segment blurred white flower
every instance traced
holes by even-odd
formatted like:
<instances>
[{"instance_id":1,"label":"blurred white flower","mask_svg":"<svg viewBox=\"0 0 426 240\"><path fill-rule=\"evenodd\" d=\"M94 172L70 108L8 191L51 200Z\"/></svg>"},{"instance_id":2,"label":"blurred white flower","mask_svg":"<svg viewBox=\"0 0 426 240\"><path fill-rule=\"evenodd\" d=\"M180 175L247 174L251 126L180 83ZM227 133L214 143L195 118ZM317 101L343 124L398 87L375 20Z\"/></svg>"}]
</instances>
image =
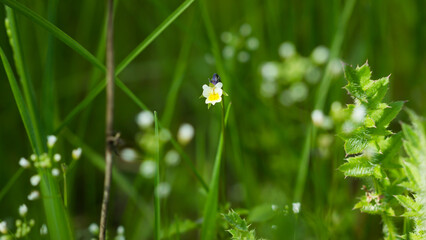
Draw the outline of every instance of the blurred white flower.
<instances>
[{"instance_id":1,"label":"blurred white flower","mask_svg":"<svg viewBox=\"0 0 426 240\"><path fill-rule=\"evenodd\" d=\"M207 104L211 104L215 105L215 103L221 102L222 98L223 91L222 88L223 85L222 82L219 82L212 86L210 86L205 84L202 86L203 90L203 91L202 95L206 98L205 103Z\"/></svg>"},{"instance_id":2,"label":"blurred white flower","mask_svg":"<svg viewBox=\"0 0 426 240\"><path fill-rule=\"evenodd\" d=\"M366 114L366 107L363 105L359 105L354 108L352 113L351 115L351 119L356 123L360 123L364 121Z\"/></svg>"},{"instance_id":3,"label":"blurred white flower","mask_svg":"<svg viewBox=\"0 0 426 240\"><path fill-rule=\"evenodd\" d=\"M329 57L329 50L327 47L323 46L317 46L313 51L311 57L314 63L321 65L322 64L326 63Z\"/></svg>"},{"instance_id":4,"label":"blurred white flower","mask_svg":"<svg viewBox=\"0 0 426 240\"><path fill-rule=\"evenodd\" d=\"M319 127L321 127L323 125L325 117L322 111L317 109L315 110L311 113L311 118L314 125L314 126Z\"/></svg>"},{"instance_id":5,"label":"blurred white flower","mask_svg":"<svg viewBox=\"0 0 426 240\"><path fill-rule=\"evenodd\" d=\"M253 51L257 49L258 49L259 45L259 40L255 37L251 37L247 39L246 46L248 49Z\"/></svg>"},{"instance_id":6,"label":"blurred white flower","mask_svg":"<svg viewBox=\"0 0 426 240\"><path fill-rule=\"evenodd\" d=\"M154 121L154 116L152 112L150 111L146 111L146 110L139 113L136 118L136 121L139 127L143 129L149 128L153 123Z\"/></svg>"},{"instance_id":7,"label":"blurred white flower","mask_svg":"<svg viewBox=\"0 0 426 240\"><path fill-rule=\"evenodd\" d=\"M235 53L235 48L231 46L227 45L229 46L225 46L222 53L225 59L229 59L233 57L234 57Z\"/></svg>"},{"instance_id":8,"label":"blurred white flower","mask_svg":"<svg viewBox=\"0 0 426 240\"><path fill-rule=\"evenodd\" d=\"M232 42L233 38L233 34L229 32L223 32L221 35L221 40L226 44L230 44Z\"/></svg>"},{"instance_id":9,"label":"blurred white flower","mask_svg":"<svg viewBox=\"0 0 426 240\"><path fill-rule=\"evenodd\" d=\"M243 63L247 62L247 60L248 62L250 58L250 54L249 53L245 51L241 51L241 53L240 51L237 57L238 61L242 62Z\"/></svg>"},{"instance_id":10,"label":"blurred white flower","mask_svg":"<svg viewBox=\"0 0 426 240\"><path fill-rule=\"evenodd\" d=\"M298 102L305 100L308 94L308 89L306 85L302 82L299 82L292 84L290 88L289 87L289 92L293 101Z\"/></svg>"},{"instance_id":11,"label":"blurred white flower","mask_svg":"<svg viewBox=\"0 0 426 240\"><path fill-rule=\"evenodd\" d=\"M39 183L41 179L42 178L38 175L34 175L30 178L30 182L32 186L37 186Z\"/></svg>"},{"instance_id":12,"label":"blurred white flower","mask_svg":"<svg viewBox=\"0 0 426 240\"><path fill-rule=\"evenodd\" d=\"M120 225L121 226L118 226L117 230L117 234L120 235L124 235L125 229L124 227Z\"/></svg>"},{"instance_id":13,"label":"blurred white flower","mask_svg":"<svg viewBox=\"0 0 426 240\"><path fill-rule=\"evenodd\" d=\"M278 210L278 206L274 204L272 206L271 204L271 209L274 211Z\"/></svg>"},{"instance_id":14,"label":"blurred white flower","mask_svg":"<svg viewBox=\"0 0 426 240\"><path fill-rule=\"evenodd\" d=\"M292 209L295 214L298 214L300 211L301 207L301 203L299 202L294 202L296 203L292 203Z\"/></svg>"},{"instance_id":15,"label":"blurred white flower","mask_svg":"<svg viewBox=\"0 0 426 240\"><path fill-rule=\"evenodd\" d=\"M261 73L264 80L269 81L274 81L277 77L279 72L277 64L273 62L267 62L263 64L261 68Z\"/></svg>"},{"instance_id":16,"label":"blurred white flower","mask_svg":"<svg viewBox=\"0 0 426 240\"><path fill-rule=\"evenodd\" d=\"M53 168L51 172L53 176L57 177L58 176L60 175L60 170L56 168Z\"/></svg>"},{"instance_id":17,"label":"blurred white flower","mask_svg":"<svg viewBox=\"0 0 426 240\"><path fill-rule=\"evenodd\" d=\"M177 151L176 151L172 149L167 152L165 156L165 160L166 164L170 166L174 166L178 165L180 161L180 157Z\"/></svg>"},{"instance_id":18,"label":"blurred white flower","mask_svg":"<svg viewBox=\"0 0 426 240\"><path fill-rule=\"evenodd\" d=\"M31 164L30 163L27 159L23 158L21 158L19 162L19 165L24 168L29 168Z\"/></svg>"},{"instance_id":19,"label":"blurred white flower","mask_svg":"<svg viewBox=\"0 0 426 240\"><path fill-rule=\"evenodd\" d=\"M276 83L274 82L262 82L260 90L261 95L264 97L268 98L272 97L276 94L277 88Z\"/></svg>"},{"instance_id":20,"label":"blurred white flower","mask_svg":"<svg viewBox=\"0 0 426 240\"><path fill-rule=\"evenodd\" d=\"M56 154L55 153L53 157L55 162L60 162L61 158L61 155L57 153Z\"/></svg>"},{"instance_id":21,"label":"blurred white flower","mask_svg":"<svg viewBox=\"0 0 426 240\"><path fill-rule=\"evenodd\" d=\"M169 141L171 138L171 134L169 130L167 129L163 129L165 128L161 129L160 128L159 137L160 141L165 142Z\"/></svg>"},{"instance_id":22,"label":"blurred white flower","mask_svg":"<svg viewBox=\"0 0 426 240\"><path fill-rule=\"evenodd\" d=\"M350 121L345 121L342 126L342 131L345 133L351 133L355 128L354 124Z\"/></svg>"},{"instance_id":23,"label":"blurred white flower","mask_svg":"<svg viewBox=\"0 0 426 240\"><path fill-rule=\"evenodd\" d=\"M26 213L27 215L28 210L27 206L25 204L21 204L23 205L20 205L19 210L19 214L23 217L25 217Z\"/></svg>"},{"instance_id":24,"label":"blurred white flower","mask_svg":"<svg viewBox=\"0 0 426 240\"><path fill-rule=\"evenodd\" d=\"M177 137L179 143L183 145L185 145L191 141L193 139L194 135L194 128L191 124L187 123L184 123L179 127ZM217 85L220 83L216 84ZM207 103L207 100L206 101Z\"/></svg>"},{"instance_id":25,"label":"blurred white flower","mask_svg":"<svg viewBox=\"0 0 426 240\"><path fill-rule=\"evenodd\" d=\"M72 157L74 160L78 160L81 156L82 152L82 149L80 148L76 148L78 149L74 149L72 152Z\"/></svg>"},{"instance_id":26,"label":"blurred white flower","mask_svg":"<svg viewBox=\"0 0 426 240\"><path fill-rule=\"evenodd\" d=\"M146 178L151 178L155 176L156 170L156 162L152 160L144 160L140 166L139 171L142 176Z\"/></svg>"},{"instance_id":27,"label":"blurred white flower","mask_svg":"<svg viewBox=\"0 0 426 240\"><path fill-rule=\"evenodd\" d=\"M215 63L215 59L214 58L211 54L208 53L204 55L204 58L207 64L212 65Z\"/></svg>"},{"instance_id":28,"label":"blurred white flower","mask_svg":"<svg viewBox=\"0 0 426 240\"><path fill-rule=\"evenodd\" d=\"M53 135L49 135L48 137L47 135L47 145L49 148L53 148L53 147L55 144L57 140L57 137Z\"/></svg>"},{"instance_id":29,"label":"blurred white flower","mask_svg":"<svg viewBox=\"0 0 426 240\"><path fill-rule=\"evenodd\" d=\"M31 160L34 161L38 158L37 157L35 154L32 154L30 157Z\"/></svg>"},{"instance_id":30,"label":"blurred white flower","mask_svg":"<svg viewBox=\"0 0 426 240\"><path fill-rule=\"evenodd\" d=\"M306 72L305 75L306 80L311 84L315 84L316 83L320 80L321 76L321 71L319 67L309 67Z\"/></svg>"},{"instance_id":31,"label":"blurred white flower","mask_svg":"<svg viewBox=\"0 0 426 240\"><path fill-rule=\"evenodd\" d=\"M277 225L271 225L271 228L275 230L277 229Z\"/></svg>"},{"instance_id":32,"label":"blurred white flower","mask_svg":"<svg viewBox=\"0 0 426 240\"><path fill-rule=\"evenodd\" d=\"M1 221L3 222L0 222L0 233L5 234L7 233L7 223L5 221Z\"/></svg>"},{"instance_id":33,"label":"blurred white flower","mask_svg":"<svg viewBox=\"0 0 426 240\"><path fill-rule=\"evenodd\" d=\"M295 55L296 53L296 49L293 43L289 42L285 42L281 44L279 48L279 55L283 58L289 58Z\"/></svg>"},{"instance_id":34,"label":"blurred white flower","mask_svg":"<svg viewBox=\"0 0 426 240\"><path fill-rule=\"evenodd\" d=\"M284 90L279 96L279 100L281 104L285 106L289 106L293 104L294 102L294 100L290 91L291 90Z\"/></svg>"},{"instance_id":35,"label":"blurred white flower","mask_svg":"<svg viewBox=\"0 0 426 240\"><path fill-rule=\"evenodd\" d=\"M35 190L31 192L27 197L27 199L31 201L39 199L40 195L39 191Z\"/></svg>"},{"instance_id":36,"label":"blurred white flower","mask_svg":"<svg viewBox=\"0 0 426 240\"><path fill-rule=\"evenodd\" d=\"M337 76L341 74L342 72L342 65L340 60L338 59L331 59L329 64L330 64L329 68L330 72L333 76Z\"/></svg>"},{"instance_id":37,"label":"blurred white flower","mask_svg":"<svg viewBox=\"0 0 426 240\"><path fill-rule=\"evenodd\" d=\"M251 24L246 23L244 24L240 27L240 34L245 37L251 34L252 30L251 26L249 25Z\"/></svg>"},{"instance_id":38,"label":"blurred white flower","mask_svg":"<svg viewBox=\"0 0 426 240\"><path fill-rule=\"evenodd\" d=\"M138 154L134 149L130 148L123 148L125 149L121 150L120 155L122 159L123 160L127 162L133 162L138 158Z\"/></svg>"},{"instance_id":39,"label":"blurred white flower","mask_svg":"<svg viewBox=\"0 0 426 240\"><path fill-rule=\"evenodd\" d=\"M89 225L89 229L88 227L90 233L94 235L98 235L99 233L99 226L95 223L93 223Z\"/></svg>"},{"instance_id":40,"label":"blurred white flower","mask_svg":"<svg viewBox=\"0 0 426 240\"><path fill-rule=\"evenodd\" d=\"M47 224L43 224L40 229L40 235L47 235L48 233L48 229L46 225Z\"/></svg>"},{"instance_id":41,"label":"blurred white flower","mask_svg":"<svg viewBox=\"0 0 426 240\"><path fill-rule=\"evenodd\" d=\"M159 184L155 190L157 195L158 195L159 198L164 198L168 196L170 194L171 188L170 184L166 182L161 182L163 183L159 183Z\"/></svg>"}]
</instances>

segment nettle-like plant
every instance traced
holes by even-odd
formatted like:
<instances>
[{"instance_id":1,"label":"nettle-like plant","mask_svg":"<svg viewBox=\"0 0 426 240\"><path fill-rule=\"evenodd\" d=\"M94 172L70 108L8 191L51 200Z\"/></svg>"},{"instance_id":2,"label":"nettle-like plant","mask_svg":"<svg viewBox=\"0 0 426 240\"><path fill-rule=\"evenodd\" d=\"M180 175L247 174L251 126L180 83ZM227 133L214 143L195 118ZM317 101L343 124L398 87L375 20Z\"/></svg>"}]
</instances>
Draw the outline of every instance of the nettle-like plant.
<instances>
[{"instance_id":1,"label":"nettle-like plant","mask_svg":"<svg viewBox=\"0 0 426 240\"><path fill-rule=\"evenodd\" d=\"M381 215L384 225L383 230L386 239L396 239L398 235L394 223L395 209L399 207L399 203L394 196L403 194L405 190L400 184L406 176L400 165L399 154L402 144L402 135L391 132L387 127L401 110L403 102L384 103L383 99L388 89L389 77L385 77L377 80L371 80L371 72L367 63L359 67L354 68L346 65L344 69L348 83L345 87L354 100L354 104L349 104L343 111L346 120L338 127L338 135L345 141L346 162L339 168L346 177L355 177L364 179L367 186L362 188L367 192L354 207L365 213Z\"/></svg>"},{"instance_id":2,"label":"nettle-like plant","mask_svg":"<svg viewBox=\"0 0 426 240\"><path fill-rule=\"evenodd\" d=\"M404 137L403 143L405 152L407 153L408 157L404 158L402 162L406 176L407 176L406 180L401 185L405 186L412 196L398 195L395 196L401 204L407 211L402 216L414 220L414 226L413 231L409 235L409 239L415 240L426 239L426 173L426 135L424 122L412 110L407 110L413 126L403 123L402 126Z\"/></svg>"}]
</instances>

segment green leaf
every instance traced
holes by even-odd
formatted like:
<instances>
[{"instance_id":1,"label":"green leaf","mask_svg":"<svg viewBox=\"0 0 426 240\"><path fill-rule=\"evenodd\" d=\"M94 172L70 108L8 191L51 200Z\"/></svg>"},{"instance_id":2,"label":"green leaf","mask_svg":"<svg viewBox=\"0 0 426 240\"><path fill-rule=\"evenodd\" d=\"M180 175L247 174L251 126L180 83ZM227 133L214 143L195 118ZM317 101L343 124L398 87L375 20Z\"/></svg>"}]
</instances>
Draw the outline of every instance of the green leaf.
<instances>
[{"instance_id":1,"label":"green leaf","mask_svg":"<svg viewBox=\"0 0 426 240\"><path fill-rule=\"evenodd\" d=\"M366 93L365 92L363 88L368 82L370 80L371 74L368 64L367 63L362 66L355 69L348 65L345 65L344 70L345 76L348 82L348 83L345 87L351 95L363 102L367 103L368 102Z\"/></svg>"},{"instance_id":2,"label":"green leaf","mask_svg":"<svg viewBox=\"0 0 426 240\"><path fill-rule=\"evenodd\" d=\"M401 204L407 211L415 212L420 211L421 207L421 204L415 202L411 197L401 195L397 195L395 196L394 196Z\"/></svg>"},{"instance_id":3,"label":"green leaf","mask_svg":"<svg viewBox=\"0 0 426 240\"><path fill-rule=\"evenodd\" d=\"M379 129L381 127L386 128L389 124L398 114L401 110L403 106L404 102L400 101L396 102L390 103L388 108L383 109L383 112L381 116L377 121L376 119L376 125Z\"/></svg>"},{"instance_id":4,"label":"green leaf","mask_svg":"<svg viewBox=\"0 0 426 240\"><path fill-rule=\"evenodd\" d=\"M370 137L366 134L362 132L359 132L349 137L345 142L344 147L347 155L360 153L368 146L369 139Z\"/></svg>"},{"instance_id":5,"label":"green leaf","mask_svg":"<svg viewBox=\"0 0 426 240\"><path fill-rule=\"evenodd\" d=\"M374 176L377 178L383 178L385 177L381 170L380 165L374 164L370 162L369 161L367 157L363 156L359 156L357 157L353 157L348 159L348 162L345 163L339 167L339 170L343 172L345 176L354 177L359 177L359 178L363 177Z\"/></svg>"}]
</instances>

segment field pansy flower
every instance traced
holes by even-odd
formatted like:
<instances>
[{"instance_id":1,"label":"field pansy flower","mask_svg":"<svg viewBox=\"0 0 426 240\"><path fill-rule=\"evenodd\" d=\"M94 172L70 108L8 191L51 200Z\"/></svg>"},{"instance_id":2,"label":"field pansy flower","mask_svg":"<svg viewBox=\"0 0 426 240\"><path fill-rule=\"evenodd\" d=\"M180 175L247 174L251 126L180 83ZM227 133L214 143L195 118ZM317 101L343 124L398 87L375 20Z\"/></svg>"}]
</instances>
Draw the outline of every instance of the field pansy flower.
<instances>
[{"instance_id":1,"label":"field pansy flower","mask_svg":"<svg viewBox=\"0 0 426 240\"><path fill-rule=\"evenodd\" d=\"M222 89L223 84L220 81L220 76L216 73L214 73L212 79L209 79L210 83L209 85L204 84L202 88L203 88L203 91L202 96L206 98L206 99L205 103L210 105L212 104L214 105L217 103L222 101L222 94L227 95Z\"/></svg>"}]
</instances>

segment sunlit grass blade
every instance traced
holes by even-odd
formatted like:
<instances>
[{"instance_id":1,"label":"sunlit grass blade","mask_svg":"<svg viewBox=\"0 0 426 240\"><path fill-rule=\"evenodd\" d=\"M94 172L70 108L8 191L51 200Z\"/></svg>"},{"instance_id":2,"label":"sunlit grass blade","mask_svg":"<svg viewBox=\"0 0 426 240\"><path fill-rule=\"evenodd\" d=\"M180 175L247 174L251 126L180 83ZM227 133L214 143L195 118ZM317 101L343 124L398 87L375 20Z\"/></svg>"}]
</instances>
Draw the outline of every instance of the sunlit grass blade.
<instances>
[{"instance_id":1,"label":"sunlit grass blade","mask_svg":"<svg viewBox=\"0 0 426 240\"><path fill-rule=\"evenodd\" d=\"M0 193L0 203L3 198L4 198L7 193L11 188L16 181L17 181L24 171L24 168L19 168L15 173L8 181L1 190Z\"/></svg>"},{"instance_id":2,"label":"sunlit grass blade","mask_svg":"<svg viewBox=\"0 0 426 240\"><path fill-rule=\"evenodd\" d=\"M179 16L195 1L193 0L187 0L184 2L171 14L142 42L117 66L116 71L116 75L120 74L146 47L155 39Z\"/></svg>"},{"instance_id":3,"label":"sunlit grass blade","mask_svg":"<svg viewBox=\"0 0 426 240\"><path fill-rule=\"evenodd\" d=\"M39 173L41 177L40 187L43 197L43 203L50 235L51 239L65 239L63 240L73 239L73 235L72 230L67 213L64 207L61 199L58 185L56 181L48 171L41 169L40 168ZM29 114L19 87L9 63L2 49L0 47L0 53L9 81L11 88L25 127L34 152L40 155L44 148L46 143L38 139L35 133L38 124L31 121Z\"/></svg>"},{"instance_id":4,"label":"sunlit grass blade","mask_svg":"<svg viewBox=\"0 0 426 240\"><path fill-rule=\"evenodd\" d=\"M2 48L0 46L0 53L4 68L6 72L12 92L23 122L25 128L31 145L34 152L40 152L42 146L38 146L38 142L36 138L35 130L33 124L30 119L29 113L20 89L12 69L8 60Z\"/></svg>"},{"instance_id":5,"label":"sunlit grass blade","mask_svg":"<svg viewBox=\"0 0 426 240\"><path fill-rule=\"evenodd\" d=\"M217 150L214 165L212 178L210 184L209 190L204 208L203 215L203 221L201 233L201 239L204 240L216 239L216 221L218 208L219 188L220 173L222 156L223 149L224 143L225 127L228 117L231 105L229 104L225 114L222 108L222 130L220 136Z\"/></svg>"},{"instance_id":6,"label":"sunlit grass blade","mask_svg":"<svg viewBox=\"0 0 426 240\"><path fill-rule=\"evenodd\" d=\"M12 0L0 0L1 3L3 3L26 16L32 21L38 24L67 45L100 69L105 71L105 66L94 56L90 52L69 36L57 27L50 22L34 12L19 2Z\"/></svg>"},{"instance_id":7,"label":"sunlit grass blade","mask_svg":"<svg viewBox=\"0 0 426 240\"><path fill-rule=\"evenodd\" d=\"M160 142L158 130L159 126L158 125L157 113L158 112L154 111L155 134L156 142L156 166L154 194L154 209L155 213L154 218L155 223L154 226L154 239L158 240L160 239L161 221L161 211L160 198L158 189L160 182Z\"/></svg>"},{"instance_id":8,"label":"sunlit grass blade","mask_svg":"<svg viewBox=\"0 0 426 240\"><path fill-rule=\"evenodd\" d=\"M38 119L39 119L36 109L35 103L36 103L35 97L34 88L31 81L30 81L26 66L25 66L23 54L21 47L20 35L19 34L16 22L16 18L13 9L6 7L6 26L8 33L10 43L13 50L14 57L16 69L20 78L20 82L22 87L22 91L23 97L26 103L26 106L30 120L34 126L33 131L34 129L35 139L40 143L42 138ZM42 145L38 145L38 150L42 150Z\"/></svg>"}]
</instances>

